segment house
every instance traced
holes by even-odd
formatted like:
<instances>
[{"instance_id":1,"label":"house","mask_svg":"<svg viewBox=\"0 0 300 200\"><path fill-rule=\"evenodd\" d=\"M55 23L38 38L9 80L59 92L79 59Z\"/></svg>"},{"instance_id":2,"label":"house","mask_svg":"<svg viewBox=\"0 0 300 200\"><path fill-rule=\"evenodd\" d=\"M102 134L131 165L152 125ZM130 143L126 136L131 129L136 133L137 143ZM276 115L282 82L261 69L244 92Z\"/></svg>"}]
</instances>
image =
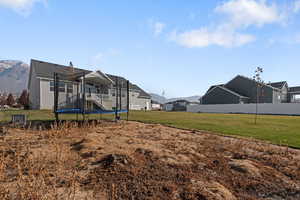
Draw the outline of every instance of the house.
<instances>
[{"instance_id":1,"label":"house","mask_svg":"<svg viewBox=\"0 0 300 200\"><path fill-rule=\"evenodd\" d=\"M189 101L185 100L175 100L177 101L168 102L164 104L163 109L166 111L185 111L187 110L187 106L191 103Z\"/></svg>"},{"instance_id":2,"label":"house","mask_svg":"<svg viewBox=\"0 0 300 200\"><path fill-rule=\"evenodd\" d=\"M152 100L151 101L151 106L152 110L158 110L158 111L162 110L162 104L156 101Z\"/></svg>"},{"instance_id":3,"label":"house","mask_svg":"<svg viewBox=\"0 0 300 200\"><path fill-rule=\"evenodd\" d=\"M238 75L225 84L215 85L211 86L205 94L200 100L200 104L235 104L260 103L271 103L275 104L278 103L285 103L296 102L298 97L297 95L300 95L300 87L293 87L289 88L286 81L277 82L265 84L261 84L254 80L244 76Z\"/></svg>"},{"instance_id":4,"label":"house","mask_svg":"<svg viewBox=\"0 0 300 200\"><path fill-rule=\"evenodd\" d=\"M299 86L297 87L289 87L288 90L288 101L291 103L300 103L300 88Z\"/></svg>"},{"instance_id":5,"label":"house","mask_svg":"<svg viewBox=\"0 0 300 200\"><path fill-rule=\"evenodd\" d=\"M122 77L103 73L99 71L94 72L87 70L61 65L35 60L31 60L28 87L30 105L31 109L53 109L54 103L54 74L58 72L61 76L61 79L59 83L59 94L58 105L62 104L71 106L77 102L73 99L78 99L78 95L76 96L77 92L84 90L78 82L70 82L66 77L82 73L87 74L85 75L86 83L85 88L88 107L97 107L102 109L111 110L115 108L116 102L116 93L115 82L118 81L122 86L119 92L122 95L119 95L123 102L126 102L127 98L127 94L126 79ZM151 109L151 96L138 86L131 83L129 85L129 109L134 110L138 110ZM125 107L126 103L121 106Z\"/></svg>"}]
</instances>

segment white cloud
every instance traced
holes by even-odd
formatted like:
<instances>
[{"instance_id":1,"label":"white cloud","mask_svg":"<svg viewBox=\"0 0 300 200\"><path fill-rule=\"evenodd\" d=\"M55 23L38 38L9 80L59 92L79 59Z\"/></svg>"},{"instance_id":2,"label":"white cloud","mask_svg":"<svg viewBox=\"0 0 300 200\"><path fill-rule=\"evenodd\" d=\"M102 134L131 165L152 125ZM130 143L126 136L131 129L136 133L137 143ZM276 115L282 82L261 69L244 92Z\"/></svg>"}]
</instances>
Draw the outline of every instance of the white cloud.
<instances>
[{"instance_id":1,"label":"white cloud","mask_svg":"<svg viewBox=\"0 0 300 200\"><path fill-rule=\"evenodd\" d=\"M251 35L247 34L241 34L234 31L229 31L223 30L219 28L215 30L208 30L208 28L200 28L202 29L194 30L190 31L179 34L175 33L173 33L172 39L176 40L180 45L190 48L197 47L206 47L212 45L214 45L226 47L237 47L251 42L255 40L255 37Z\"/></svg>"},{"instance_id":2,"label":"white cloud","mask_svg":"<svg viewBox=\"0 0 300 200\"><path fill-rule=\"evenodd\" d=\"M47 0L0 0L0 6L3 6L14 10L23 15L27 15L31 12L30 11L34 4L39 2L46 3Z\"/></svg>"},{"instance_id":3,"label":"white cloud","mask_svg":"<svg viewBox=\"0 0 300 200\"><path fill-rule=\"evenodd\" d=\"M271 5L267 4L265 0L231 0L216 7L215 11L222 14L227 15L229 21L233 26L240 27L247 27L251 25L262 26L266 24L281 23L284 19L283 13L280 13L275 3Z\"/></svg>"},{"instance_id":4,"label":"white cloud","mask_svg":"<svg viewBox=\"0 0 300 200\"><path fill-rule=\"evenodd\" d=\"M210 45L215 45L225 47L236 47L244 45L251 42L255 41L255 36L241 32L246 30L249 26L261 27L267 24L281 24L284 22L285 18L284 12L280 12L276 4L269 4L264 0L229 0L217 6L214 11L222 17L220 22L214 25L206 26L196 29L187 31L180 33L173 33L171 39L176 41L180 45L190 48L197 47L206 47Z\"/></svg>"},{"instance_id":5,"label":"white cloud","mask_svg":"<svg viewBox=\"0 0 300 200\"><path fill-rule=\"evenodd\" d=\"M300 0L296 0L294 4L294 12L297 13L300 11Z\"/></svg>"}]
</instances>

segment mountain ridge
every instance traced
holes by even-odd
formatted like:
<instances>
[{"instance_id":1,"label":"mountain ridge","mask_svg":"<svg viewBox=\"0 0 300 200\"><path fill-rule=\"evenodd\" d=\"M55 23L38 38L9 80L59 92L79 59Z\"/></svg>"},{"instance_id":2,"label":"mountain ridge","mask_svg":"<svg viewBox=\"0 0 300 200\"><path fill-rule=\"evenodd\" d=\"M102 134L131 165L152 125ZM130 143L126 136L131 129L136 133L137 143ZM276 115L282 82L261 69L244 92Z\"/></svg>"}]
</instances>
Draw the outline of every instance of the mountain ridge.
<instances>
[{"instance_id":1,"label":"mountain ridge","mask_svg":"<svg viewBox=\"0 0 300 200\"><path fill-rule=\"evenodd\" d=\"M27 87L28 78L29 74L29 65L21 61L17 60L0 60L0 93L9 93L18 94L22 92L22 90L26 89Z\"/></svg>"},{"instance_id":2,"label":"mountain ridge","mask_svg":"<svg viewBox=\"0 0 300 200\"><path fill-rule=\"evenodd\" d=\"M175 101L178 100L186 100L192 102L199 102L199 100L201 97L200 95L196 95L187 97L183 97L169 98L169 99L164 97L164 96L159 95L154 93L149 93L149 96L150 94L152 100L158 102L162 104L169 102Z\"/></svg>"},{"instance_id":3,"label":"mountain ridge","mask_svg":"<svg viewBox=\"0 0 300 200\"><path fill-rule=\"evenodd\" d=\"M23 90L27 88L27 84L29 75L29 65L19 60L0 60L0 93L7 93L20 94ZM151 99L158 102L162 104L173 101L180 100L186 100L192 102L198 102L201 96L197 95L192 96L188 97L166 98L160 95L153 93L149 93L151 97Z\"/></svg>"}]
</instances>

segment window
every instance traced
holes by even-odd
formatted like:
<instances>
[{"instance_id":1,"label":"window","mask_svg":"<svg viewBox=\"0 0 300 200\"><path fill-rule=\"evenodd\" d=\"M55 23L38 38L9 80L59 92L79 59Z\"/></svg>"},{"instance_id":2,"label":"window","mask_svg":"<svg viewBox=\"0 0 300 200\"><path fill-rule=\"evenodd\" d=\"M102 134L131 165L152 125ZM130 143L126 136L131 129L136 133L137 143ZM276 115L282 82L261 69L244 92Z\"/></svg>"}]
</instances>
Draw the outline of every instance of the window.
<instances>
[{"instance_id":1,"label":"window","mask_svg":"<svg viewBox=\"0 0 300 200\"><path fill-rule=\"evenodd\" d=\"M59 92L65 92L65 83L63 82L59 82Z\"/></svg>"},{"instance_id":2,"label":"window","mask_svg":"<svg viewBox=\"0 0 300 200\"><path fill-rule=\"evenodd\" d=\"M115 96L117 94L113 93L112 92L112 96Z\"/></svg>"},{"instance_id":3,"label":"window","mask_svg":"<svg viewBox=\"0 0 300 200\"><path fill-rule=\"evenodd\" d=\"M73 93L73 84L71 83L67 83L67 93Z\"/></svg>"},{"instance_id":4,"label":"window","mask_svg":"<svg viewBox=\"0 0 300 200\"><path fill-rule=\"evenodd\" d=\"M54 91L54 81L50 81L50 91Z\"/></svg>"},{"instance_id":5,"label":"window","mask_svg":"<svg viewBox=\"0 0 300 200\"><path fill-rule=\"evenodd\" d=\"M105 94L109 94L109 89L106 87L102 89L102 93Z\"/></svg>"},{"instance_id":6,"label":"window","mask_svg":"<svg viewBox=\"0 0 300 200\"><path fill-rule=\"evenodd\" d=\"M65 83L63 82L59 82L59 92L65 92ZM50 91L54 91L54 81L50 81Z\"/></svg>"},{"instance_id":7,"label":"window","mask_svg":"<svg viewBox=\"0 0 300 200\"><path fill-rule=\"evenodd\" d=\"M293 96L295 100L300 100L300 95L298 94L297 94Z\"/></svg>"}]
</instances>

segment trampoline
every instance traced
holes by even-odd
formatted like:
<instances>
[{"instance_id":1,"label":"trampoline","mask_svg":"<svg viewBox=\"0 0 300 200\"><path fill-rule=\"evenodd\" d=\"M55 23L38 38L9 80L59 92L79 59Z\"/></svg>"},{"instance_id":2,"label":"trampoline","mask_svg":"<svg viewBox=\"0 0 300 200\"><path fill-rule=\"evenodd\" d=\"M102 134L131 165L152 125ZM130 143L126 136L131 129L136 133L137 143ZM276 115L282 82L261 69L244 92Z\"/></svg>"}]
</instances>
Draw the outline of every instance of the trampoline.
<instances>
[{"instance_id":1,"label":"trampoline","mask_svg":"<svg viewBox=\"0 0 300 200\"><path fill-rule=\"evenodd\" d=\"M71 66L69 72L58 73L54 73L54 81L53 85L54 97L54 112L56 120L58 121L61 114L76 114L78 121L78 115L81 114L85 120L85 115L94 114L115 114L115 120L120 119L120 113L127 113L127 121L129 114L129 81L123 78L115 76L109 77L100 71L90 72L76 70Z\"/></svg>"}]
</instances>

